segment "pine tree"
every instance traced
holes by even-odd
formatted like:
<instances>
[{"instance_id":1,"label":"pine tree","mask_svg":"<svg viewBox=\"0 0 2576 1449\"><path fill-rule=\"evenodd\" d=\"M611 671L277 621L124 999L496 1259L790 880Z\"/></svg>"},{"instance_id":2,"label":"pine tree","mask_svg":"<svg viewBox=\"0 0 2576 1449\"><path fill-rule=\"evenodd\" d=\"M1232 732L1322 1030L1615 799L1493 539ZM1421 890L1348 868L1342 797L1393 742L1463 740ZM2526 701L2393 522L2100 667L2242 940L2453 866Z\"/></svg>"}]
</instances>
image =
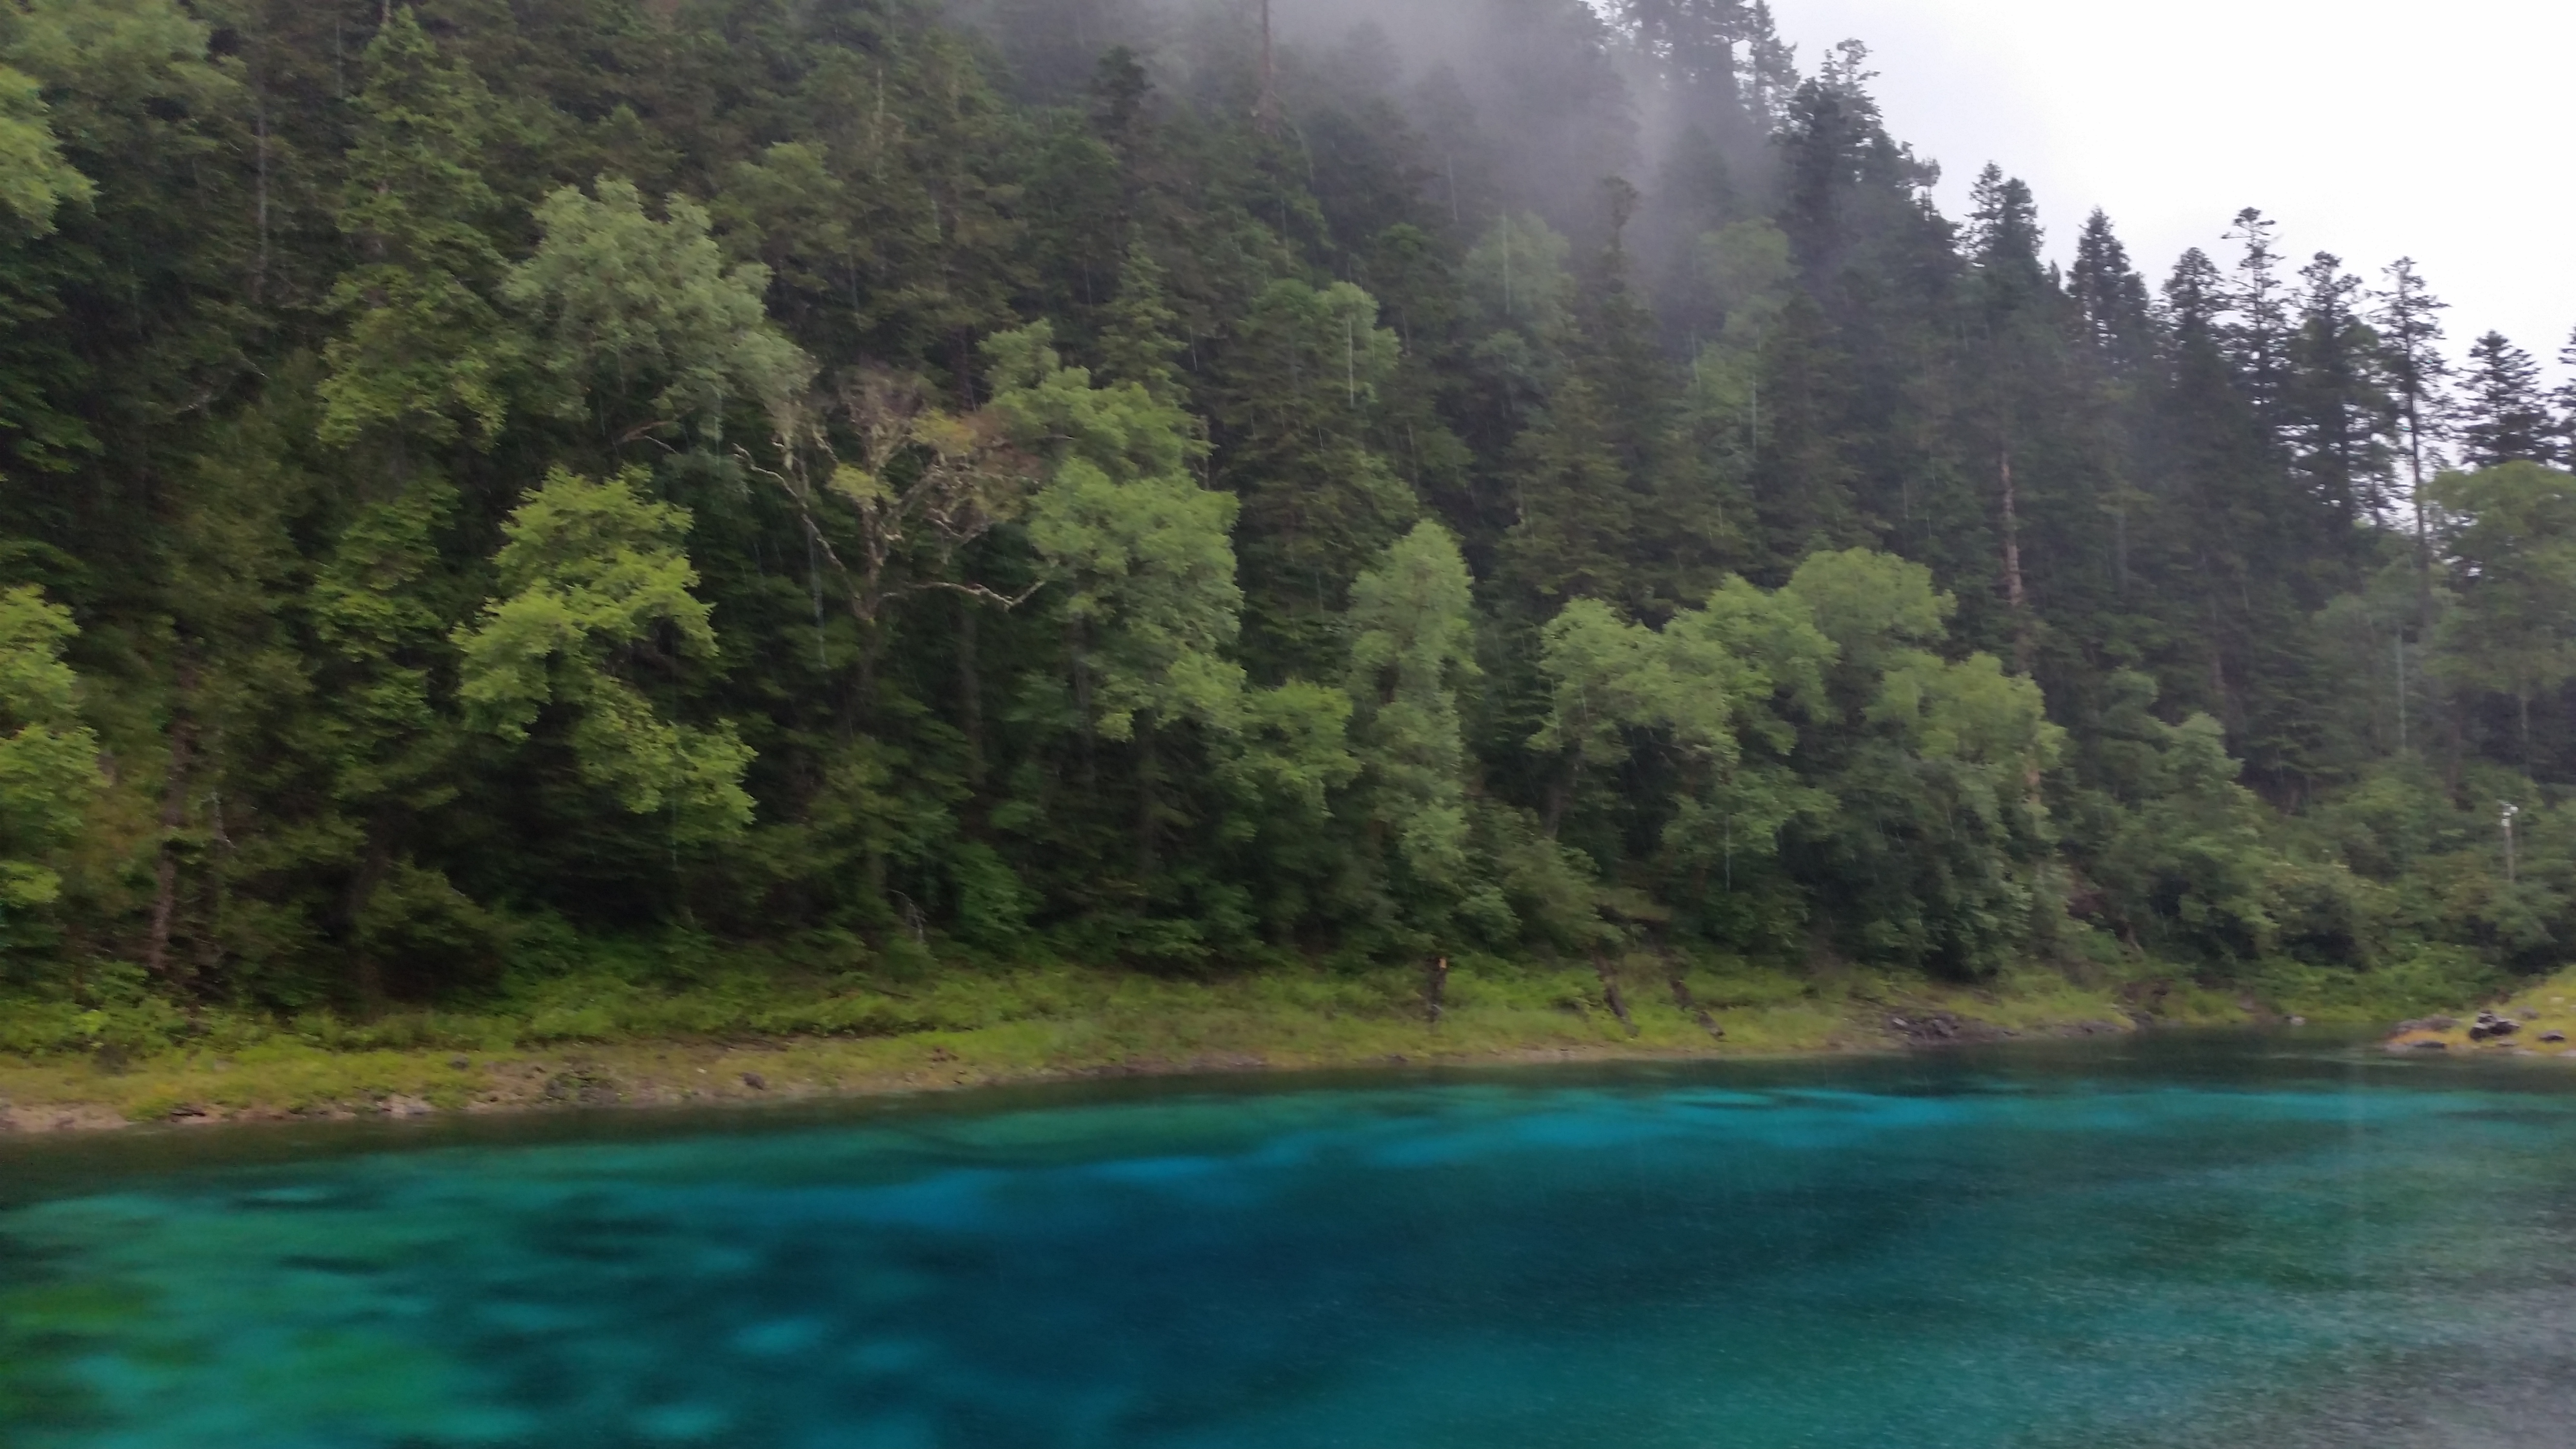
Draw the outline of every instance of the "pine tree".
<instances>
[{"instance_id":1,"label":"pine tree","mask_svg":"<svg viewBox=\"0 0 2576 1449\"><path fill-rule=\"evenodd\" d=\"M2552 396L2560 411L2558 438L2562 457L2571 466L2576 466L2576 331L2571 331L2570 338L2559 354L2559 363L2570 372L2569 380L2562 384Z\"/></svg>"},{"instance_id":2,"label":"pine tree","mask_svg":"<svg viewBox=\"0 0 2576 1449\"><path fill-rule=\"evenodd\" d=\"M1320 288L1281 279L1254 298L1222 363L1210 424L1224 459L1217 480L1242 500L1240 535L1252 656L1265 682L1324 674L1340 653L1332 622L1356 573L1415 520L1420 503L1371 444L1379 392L1394 372L1400 345L1392 331L1380 325L1377 300L1350 282Z\"/></svg>"},{"instance_id":3,"label":"pine tree","mask_svg":"<svg viewBox=\"0 0 2576 1449\"><path fill-rule=\"evenodd\" d=\"M2039 263L2042 237L2030 188L1989 162L1971 190L1972 209L1965 239L1976 274L1979 353L1974 370L1981 381L1994 473L2000 543L2000 571L2014 640L2013 661L2018 672L2029 673L2035 659L2036 629L2023 566L2021 490L2013 473L2036 380L2029 372L2032 362L2045 366L2057 333L2042 307L2055 288Z\"/></svg>"},{"instance_id":4,"label":"pine tree","mask_svg":"<svg viewBox=\"0 0 2576 1449\"><path fill-rule=\"evenodd\" d=\"M1766 130L1777 131L1788 120L1790 101L1798 85L1794 47L1780 40L1767 0L1753 0L1744 13L1739 68L1739 91L1753 119Z\"/></svg>"},{"instance_id":5,"label":"pine tree","mask_svg":"<svg viewBox=\"0 0 2576 1449\"><path fill-rule=\"evenodd\" d=\"M2340 258L2321 252L2302 270L2301 323L2290 345L2291 378L2284 407L2296 467L2312 496L2329 507L2347 528L2381 520L2394 503L2391 438L2399 427L2398 409L2381 369L2381 340L2357 312L2362 281L2342 271Z\"/></svg>"},{"instance_id":6,"label":"pine tree","mask_svg":"<svg viewBox=\"0 0 2576 1449\"><path fill-rule=\"evenodd\" d=\"M1751 22L1742 0L1620 0L1614 11L1637 49L1655 64L1662 87L1682 107L1687 126L1731 129L1740 123L1738 41L1744 38Z\"/></svg>"},{"instance_id":7,"label":"pine tree","mask_svg":"<svg viewBox=\"0 0 2576 1449\"><path fill-rule=\"evenodd\" d=\"M2517 459L2548 464L2556 459L2555 425L2540 387L2538 366L2528 353L2512 345L2500 332L2488 331L2472 345L2458 408L2458 432L2466 462L2477 467L2490 467Z\"/></svg>"},{"instance_id":8,"label":"pine tree","mask_svg":"<svg viewBox=\"0 0 2576 1449\"><path fill-rule=\"evenodd\" d=\"M332 372L322 384L324 441L347 444L375 430L411 431L433 442L451 441L463 425L488 446L510 407L511 375L524 348L489 300L504 271L501 254L485 230L499 211L499 198L482 174L484 134L493 121L494 101L469 66L445 56L406 6L394 9L365 53L367 84L354 103L361 119L338 221L362 259L335 286L326 305L348 323L325 351Z\"/></svg>"},{"instance_id":9,"label":"pine tree","mask_svg":"<svg viewBox=\"0 0 2576 1449\"><path fill-rule=\"evenodd\" d=\"M2289 290L2279 275L2281 260L2273 242L2278 223L2249 206L2237 214L2225 237L2242 245L2225 297L2233 318L2224 331L2228 354L2246 389L2255 415L2267 429L2280 430L2289 376L2288 354L2291 335Z\"/></svg>"},{"instance_id":10,"label":"pine tree","mask_svg":"<svg viewBox=\"0 0 2576 1449\"><path fill-rule=\"evenodd\" d=\"M2095 346L2118 366L2133 367L2149 358L2153 345L2147 288L2144 279L2136 273L2106 214L2097 207L2088 217L2078 241L2076 256L2067 278L2068 291Z\"/></svg>"},{"instance_id":11,"label":"pine tree","mask_svg":"<svg viewBox=\"0 0 2576 1449\"><path fill-rule=\"evenodd\" d=\"M2411 258L2401 258L2384 270L2390 285L2376 295L2375 325L2385 345L2391 392L2399 408L2400 443L2406 460L2408 496L2412 506L2419 588L2419 629L2430 623L2432 552L2426 490L2430 445L2440 437L2440 420L2447 409L2443 387L2449 367L2439 345L2444 338L2438 314L2448 306L2429 292Z\"/></svg>"}]
</instances>

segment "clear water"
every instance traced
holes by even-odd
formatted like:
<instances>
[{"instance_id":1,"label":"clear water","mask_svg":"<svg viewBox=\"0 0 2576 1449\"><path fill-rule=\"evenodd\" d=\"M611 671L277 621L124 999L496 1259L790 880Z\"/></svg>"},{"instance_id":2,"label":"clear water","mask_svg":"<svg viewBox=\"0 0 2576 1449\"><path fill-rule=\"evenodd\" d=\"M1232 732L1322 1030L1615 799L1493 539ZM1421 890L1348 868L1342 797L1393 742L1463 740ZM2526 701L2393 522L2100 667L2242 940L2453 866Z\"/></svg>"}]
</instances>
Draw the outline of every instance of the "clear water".
<instances>
[{"instance_id":1,"label":"clear water","mask_svg":"<svg viewBox=\"0 0 2576 1449\"><path fill-rule=\"evenodd\" d=\"M647 1114L406 1128L234 1129L0 1147L0 1442L13 1446L927 1446L1687 1446L2566 1445L2576 1439L2576 1072L2391 1061L2364 1049L2243 1038L1829 1064L1519 1071L1014 1091L799 1114Z\"/></svg>"}]
</instances>

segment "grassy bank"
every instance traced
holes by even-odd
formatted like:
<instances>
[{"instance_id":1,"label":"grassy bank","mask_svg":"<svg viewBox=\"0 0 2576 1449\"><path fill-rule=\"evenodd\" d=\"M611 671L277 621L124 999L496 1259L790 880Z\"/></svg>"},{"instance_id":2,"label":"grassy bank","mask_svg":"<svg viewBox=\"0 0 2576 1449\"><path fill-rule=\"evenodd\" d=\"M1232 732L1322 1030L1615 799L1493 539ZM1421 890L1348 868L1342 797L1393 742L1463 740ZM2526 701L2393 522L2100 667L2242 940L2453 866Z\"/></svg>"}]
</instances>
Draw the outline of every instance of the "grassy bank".
<instances>
[{"instance_id":1,"label":"grassy bank","mask_svg":"<svg viewBox=\"0 0 2576 1449\"><path fill-rule=\"evenodd\" d=\"M0 1126L17 1130L316 1116L766 1099L1118 1073L1575 1057L1819 1053L2027 1035L2125 1030L2141 1020L2208 1025L2305 1012L2321 1020L2392 1019L2405 1004L2350 991L2257 996L2151 975L2084 986L2039 969L1976 988L1871 972L1786 973L1737 963L1691 963L1677 974L1668 958L1637 954L1610 967L1624 1021L1594 968L1462 960L1446 976L1436 1023L1421 970L1280 967L1193 979L1070 967L1003 970L941 966L908 978L783 971L771 960L668 976L633 970L578 973L496 996L474 1010L389 1011L362 1022L323 1012L284 1018L177 1008L145 996L108 1009L63 1001L0 1001Z\"/></svg>"},{"instance_id":2,"label":"grassy bank","mask_svg":"<svg viewBox=\"0 0 2576 1449\"><path fill-rule=\"evenodd\" d=\"M2456 1005L2439 1014L2406 1023L2388 1041L2392 1050L2443 1050L2576 1059L2576 966L2490 997L2486 1008L2515 1022L2515 1029L2502 1035L2475 1031L2480 1007Z\"/></svg>"}]
</instances>

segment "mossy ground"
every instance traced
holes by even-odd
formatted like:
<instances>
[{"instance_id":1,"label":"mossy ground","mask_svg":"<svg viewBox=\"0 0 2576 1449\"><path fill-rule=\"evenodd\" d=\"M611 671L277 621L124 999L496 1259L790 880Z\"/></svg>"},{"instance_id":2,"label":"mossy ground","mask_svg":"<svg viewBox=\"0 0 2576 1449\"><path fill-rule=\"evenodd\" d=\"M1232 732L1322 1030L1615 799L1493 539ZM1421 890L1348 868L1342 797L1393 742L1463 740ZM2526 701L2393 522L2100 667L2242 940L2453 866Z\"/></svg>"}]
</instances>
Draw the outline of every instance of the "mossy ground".
<instances>
[{"instance_id":1,"label":"mossy ground","mask_svg":"<svg viewBox=\"0 0 2576 1449\"><path fill-rule=\"evenodd\" d=\"M2550 976L2493 996L2487 1007L2520 1022L2516 1031L2475 1041L2470 1034L2478 1012L2478 1007L2453 1008L2441 1013L2454 1023L2447 1027L2414 1027L2394 1033L2387 1043L2393 1051L2425 1050L2424 1043L2438 1043L2449 1052L2552 1057L2576 1060L2576 966ZM2557 1041L2543 1040L2555 1034Z\"/></svg>"},{"instance_id":2,"label":"mossy ground","mask_svg":"<svg viewBox=\"0 0 2576 1449\"><path fill-rule=\"evenodd\" d=\"M1893 1023L1947 1016L1972 1036L2092 1033L2154 1020L2193 1025L2237 1023L2305 1012L2319 1021L2394 1017L2426 1007L2280 983L2265 998L2158 973L2080 982L2038 967L1974 987L1853 968L1778 970L1721 957L1686 960L1640 953L1610 964L1631 1022L1615 1017L1594 967L1461 958L1446 977L1440 1020L1429 1020L1424 970L1279 964L1189 978L1067 966L1010 969L936 963L912 975L780 971L771 960L669 976L591 970L536 983L469 1010L393 1010L362 1021L320 1012L286 1019L208 1009L190 1014L146 998L115 1009L0 999L0 1130L380 1113L475 1112L600 1103L662 1104L908 1090L1118 1073L1607 1057L1763 1055L1895 1049L1923 1038ZM2539 991L2576 1003L2576 979ZM1671 986L1678 965L1690 1010Z\"/></svg>"},{"instance_id":3,"label":"mossy ground","mask_svg":"<svg viewBox=\"0 0 2576 1449\"><path fill-rule=\"evenodd\" d=\"M1810 1053L1891 1048L1905 1040L1887 1018L1942 1013L2016 1033L2128 1024L2115 996L2042 973L1977 989L1874 974L1823 980L1748 967L1692 967L1682 976L1693 1003L1723 1029L1715 1037L1675 998L1669 962L1640 955L1614 966L1634 1030L1613 1015L1594 969L1460 962L1447 974L1440 1020L1430 1021L1421 970L1291 968L1188 980L1079 968L939 973L921 981L718 979L675 988L608 978L570 978L491 1010L390 1013L362 1023L321 1014L277 1022L206 1012L184 1033L120 1046L115 1023L90 1012L35 1049L0 1052L0 1121L27 1130L161 1119L193 1121L366 1112L486 1111L578 1103L674 1103L927 1088L1113 1073L1575 1057ZM20 1020L17 1036L36 1036L43 1024Z\"/></svg>"}]
</instances>

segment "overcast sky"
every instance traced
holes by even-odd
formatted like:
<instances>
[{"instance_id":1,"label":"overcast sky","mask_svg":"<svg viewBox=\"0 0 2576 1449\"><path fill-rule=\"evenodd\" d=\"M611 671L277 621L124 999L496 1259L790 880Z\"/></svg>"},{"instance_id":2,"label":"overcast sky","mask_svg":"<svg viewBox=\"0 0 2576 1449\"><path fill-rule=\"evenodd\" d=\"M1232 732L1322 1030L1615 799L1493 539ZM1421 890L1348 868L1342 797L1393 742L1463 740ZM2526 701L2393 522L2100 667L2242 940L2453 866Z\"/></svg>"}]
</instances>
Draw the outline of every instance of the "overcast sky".
<instances>
[{"instance_id":1,"label":"overcast sky","mask_svg":"<svg viewBox=\"0 0 2576 1449\"><path fill-rule=\"evenodd\" d=\"M1854 36L1869 43L1890 131L1943 165L1942 209L1962 217L1968 183L1988 159L2033 185L2055 259L2066 260L2085 214L2101 205L2151 283L2191 244L2227 261L2220 235L2237 209L2255 205L2277 220L2291 271L2322 248L2375 284L2386 262L2410 254L2449 309L2444 322L2455 354L2487 328L2502 330L2557 375L2556 357L2576 323L2576 87L2576 5L2566 0L2159 0L2144 6L2099 0L1772 0L1780 28L1810 72L1832 42Z\"/></svg>"}]
</instances>

